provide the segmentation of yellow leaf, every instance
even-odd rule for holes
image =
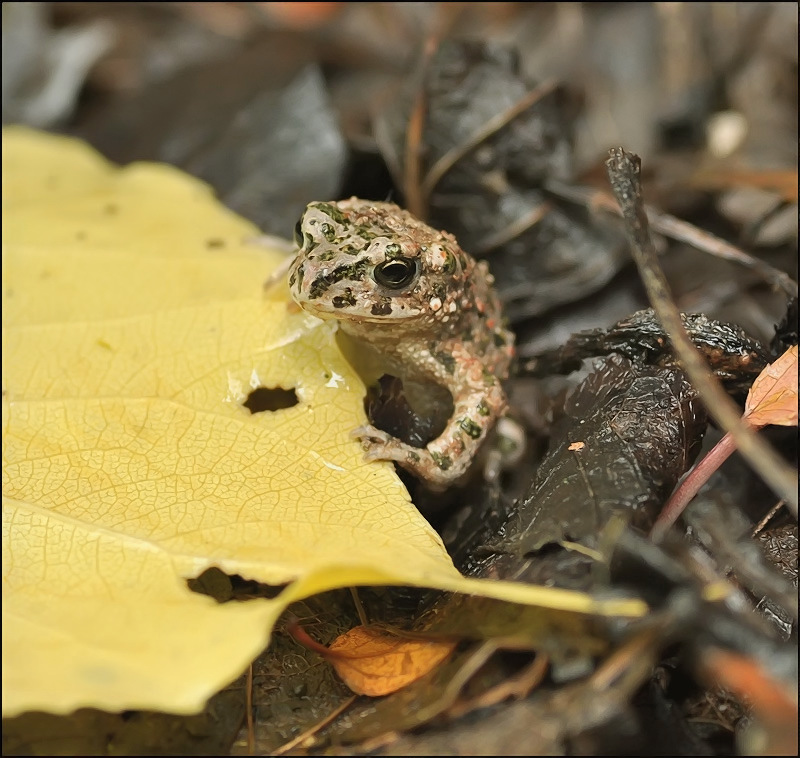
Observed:
[[[751,425],[758,427],[770,424],[792,426],[798,424],[798,346],[791,347],[773,363],[766,366],[754,382],[748,394],[745,406],[745,417]]]
[[[348,687],[356,693],[376,697],[392,693],[419,679],[445,660],[456,646],[456,641],[415,639],[406,638],[360,625],[339,636],[329,647],[328,660]]]
[[[276,287],[265,297],[261,284],[283,257],[248,242],[258,230],[218,204],[207,186],[169,167],[147,163],[116,169],[79,141],[9,127],[3,130],[3,702],[5,716],[35,709],[64,714],[83,705],[111,710],[141,708],[189,714],[200,709],[209,696],[233,680],[266,645],[276,617],[294,600],[339,586],[392,584],[442,588],[571,611],[640,616],[646,609],[639,600],[597,601],[581,593],[461,578],[435,532],[416,510],[389,463],[366,463],[351,430],[364,423],[363,384],[336,348],[333,327],[288,306],[286,288]],[[268,584],[288,585],[275,599],[221,604],[189,590],[185,582],[212,566]],[[298,402],[294,407],[251,414],[243,404],[252,388],[295,390]]]

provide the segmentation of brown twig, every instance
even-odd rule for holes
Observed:
[[[456,3],[443,3],[439,5],[436,21],[425,41],[419,73],[419,86],[412,106],[406,131],[404,158],[403,184],[406,206],[411,213],[424,221],[427,216],[427,201],[421,185],[423,136],[427,113],[427,91],[425,85],[425,75],[431,60],[445,35],[462,9]]]
[[[756,537],[764,528],[775,515],[785,504],[783,500],[779,500],[759,522],[754,529],[751,535],[752,537]]]
[[[479,708],[484,708],[496,705],[510,698],[520,699],[525,697],[542,682],[549,668],[549,658],[542,654],[537,654],[534,659],[517,674],[494,686],[472,699],[457,702],[448,711],[448,716],[453,719],[458,718]]]
[[[640,178],[641,162],[638,156],[628,153],[621,148],[612,148],[606,163],[610,184],[621,209],[633,255],[653,308],[668,334],[684,369],[718,425],[731,434],[740,452],[780,497],[793,507],[793,513],[797,513],[796,473],[740,418],[740,411],[727,395],[686,332],[662,269],[650,234],[648,220],[641,194]]]
[[[246,691],[246,713],[247,735],[247,746],[249,755],[253,755],[255,748],[255,736],[253,710],[253,664],[251,663],[248,668],[245,687]]]
[[[601,664],[589,679],[589,684],[594,691],[604,692],[615,686],[621,686],[627,690],[636,689],[651,671],[659,647],[662,643],[660,637],[660,628],[655,627],[643,629],[627,640],[607,658]]]
[[[361,625],[368,626],[369,622],[366,612],[361,601],[356,588],[350,586],[349,591],[358,615]]]
[[[649,206],[645,206],[648,220],[653,229],[666,236],[685,243],[701,251],[720,258],[737,263],[754,271],[772,286],[783,291],[792,298],[798,295],[798,285],[790,276],[765,262],[748,254],[732,244],[687,222]],[[548,180],[545,185],[546,189],[556,195],[571,202],[577,203],[594,210],[600,210],[621,215],[619,207],[613,198],[606,193],[592,188],[571,186],[557,180]]]
[[[509,241],[516,238],[536,225],[554,208],[551,203],[544,201],[525,213],[517,220],[480,241],[471,247],[471,252],[476,256],[482,256]]]
[[[406,131],[404,166],[404,184],[403,188],[406,205],[410,212],[422,220],[426,219],[425,208],[420,186],[421,166],[421,147],[426,115],[427,96],[424,84],[424,71],[428,64],[435,41],[431,36],[428,41],[423,58],[423,73],[420,79],[420,85],[413,104]]]
[[[710,253],[720,258],[738,263],[752,269],[772,285],[783,290],[789,297],[796,297],[798,293],[798,285],[789,275],[746,253],[730,243],[671,215],[650,209],[648,215],[654,228],[661,233],[674,239]]]
[[[358,696],[353,695],[347,699],[329,714],[324,718],[270,754],[273,756],[279,756],[284,754],[291,750],[319,732],[331,723],[354,703]]]

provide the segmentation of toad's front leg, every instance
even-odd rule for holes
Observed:
[[[427,444],[426,448],[416,448],[370,425],[360,427],[353,432],[353,436],[361,440],[366,460],[392,460],[429,484],[432,488],[442,490],[452,485],[467,472],[481,444],[496,420],[506,409],[506,400],[499,383],[477,392],[472,392],[460,398],[455,402],[453,415],[441,435]]]

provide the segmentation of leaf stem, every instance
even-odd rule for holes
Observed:
[[[656,542],[660,541],[668,529],[672,526],[701,488],[707,482],[711,476],[736,449],[736,444],[733,437],[730,433],[726,433],[708,453],[689,473],[674,492],[662,510],[650,533],[651,539]]]

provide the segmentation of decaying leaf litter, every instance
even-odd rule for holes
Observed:
[[[320,49],[327,66],[320,108],[336,109],[352,167],[344,175],[339,147],[311,161],[311,168],[346,194],[383,198],[390,189],[375,150],[380,147],[399,191],[412,201],[403,159],[417,154],[423,216],[457,234],[465,249],[486,254],[506,296],[525,362],[566,342],[576,331],[607,329],[649,305],[630,266],[623,228],[590,197],[610,193],[600,168],[609,145],[631,146],[644,158],[644,199],[659,211],[695,222],[691,247],[671,241],[682,237],[650,219],[679,310],[749,333],[743,346],[768,345],[786,309],[786,297],[768,285],[785,285],[796,255],[796,214],[766,172],[796,172],[796,90],[781,42],[797,21],[776,4],[757,11],[642,7],[621,17],[612,10],[509,10],[496,27],[516,28],[521,73],[515,70],[515,54],[497,46],[432,44],[428,71],[397,75],[400,41],[459,37],[473,25],[490,44],[495,31],[476,10],[396,25],[398,37],[386,37],[385,21],[361,17],[362,30],[378,22],[382,35],[360,34],[359,56],[343,64],[334,23]],[[673,703],[689,705],[686,681],[702,694],[702,671],[714,668],[708,640],[738,654],[777,694],[796,666],[764,624],[728,608],[755,604],[777,623],[778,637],[797,633],[784,602],[796,577],[796,523],[781,508],[757,532],[783,566],[795,564],[794,575],[782,586],[760,556],[741,557],[742,529],[752,531],[777,501],[741,463],[724,469],[697,503],[724,501],[725,513],[742,511],[740,530],[724,517],[715,538],[702,539],[712,571],[675,532],[658,548],[628,533],[618,521],[621,507],[591,510],[591,517],[559,520],[558,509],[539,509],[536,494],[548,470],[572,461],[578,481],[587,481],[580,450],[559,458],[557,445],[539,466],[550,439],[585,443],[653,432],[677,468],[661,467],[659,455],[617,458],[633,488],[612,505],[627,503],[638,514],[655,511],[690,458],[704,409],[678,366],[641,364],[623,341],[598,364],[566,406],[557,402],[565,383],[553,377],[517,380],[512,396],[534,432],[524,459],[496,487],[480,485],[450,496],[456,511],[427,509],[463,571],[605,591],[633,588],[652,604],[654,634],[632,627],[569,628],[552,614],[530,620],[513,608],[472,609],[464,598],[427,603],[386,591],[364,591],[369,621],[428,628],[464,625],[480,647],[468,647],[436,674],[441,678],[345,713],[316,738],[340,745],[357,740],[387,741],[381,735],[426,721],[408,721],[408,713],[464,712],[457,702],[482,706],[481,689],[489,693],[524,667],[523,660],[556,655],[543,684],[520,703],[483,711],[479,729],[456,720],[383,750],[455,752],[459,744],[494,752],[506,745],[545,749],[529,735],[531,719],[548,728],[547,749],[619,750],[619,722],[650,709],[676,753],[690,754],[730,744],[730,725],[738,729],[741,751],[764,733],[773,750],[779,749],[783,724],[759,725],[750,718],[722,726],[670,716]],[[184,121],[147,114],[185,111],[187,82],[206,80],[216,62],[176,83],[141,87],[143,100],[126,111],[127,134],[97,109],[94,124],[80,124],[114,158],[113,144],[130,152],[123,159],[171,159],[205,177],[267,232],[288,236],[296,213],[281,206],[290,195],[298,209],[310,198],[291,178],[308,145],[344,144],[295,130],[298,147],[283,143],[285,173],[266,170],[276,149],[226,125],[234,108],[248,114],[251,126],[288,108],[286,124],[311,124],[315,119],[290,120],[311,101],[284,88],[269,66],[258,66],[264,89],[287,93],[260,110],[251,95],[231,91],[224,106],[208,97]],[[324,693],[312,675],[293,673],[292,682],[314,695],[283,692],[280,683],[302,653],[277,639],[267,678],[256,681],[256,743],[271,750],[335,710],[335,678]],[[722,168],[731,161],[709,126],[730,113],[744,118],[749,128],[732,159],[747,161],[749,179],[698,191],[711,172],[697,170],[697,155]],[[273,68],[289,78],[321,53],[303,47],[313,36],[295,32]],[[328,629],[315,637],[327,642],[358,623],[341,597],[339,628],[327,628],[325,603],[302,623]],[[718,248],[719,237],[755,254],[751,272],[696,251]],[[191,34],[214,37],[225,22],[186,11]],[[230,71],[253,70],[259,43],[253,36],[248,65],[227,33]],[[607,75],[616,55],[639,61],[638,80]],[[403,90],[373,122],[376,96],[389,81]],[[596,386],[620,406],[607,419],[591,401]],[[658,658],[664,643],[680,640],[684,658]],[[658,411],[678,425],[660,422],[646,406],[649,394],[663,398]],[[404,144],[405,124],[417,118],[420,144]],[[285,176],[272,195],[262,190],[264,176]],[[794,435],[769,432],[778,446],[792,448]],[[570,418],[581,431],[596,416],[594,435],[570,432]],[[313,655],[304,658],[309,673],[325,669]],[[611,131],[601,115],[611,107],[618,121]],[[713,566],[719,580],[732,565],[734,582],[715,584]],[[706,32],[719,42],[709,48],[698,42]],[[647,753],[648,741],[640,730],[636,749]],[[737,359],[725,351],[715,354],[724,365]],[[422,102],[423,117],[402,111]],[[336,132],[335,117],[315,121]],[[151,148],[138,152],[137,141],[146,135]],[[419,427],[408,418],[401,423],[414,435]],[[568,491],[579,504],[584,485]],[[426,494],[417,490],[413,502],[425,506]],[[753,586],[752,574],[772,578]],[[282,37],[272,33],[263,51]]]

